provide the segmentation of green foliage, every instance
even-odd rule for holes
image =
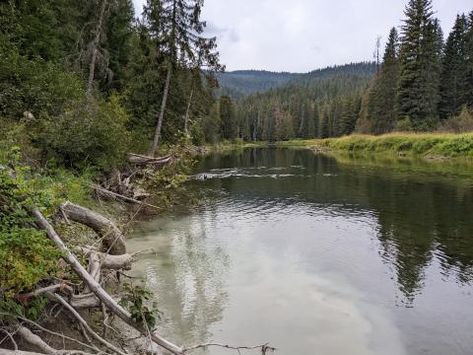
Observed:
[[[390,33],[385,52],[382,66],[380,71],[373,82],[369,90],[368,96],[367,113],[367,119],[370,123],[369,129],[359,130],[365,133],[369,133],[380,134],[392,131],[396,124],[397,118],[396,99],[399,77],[398,36],[397,31],[394,27]]]
[[[438,21],[433,16],[431,0],[410,0],[405,11],[406,17],[402,29],[400,55],[400,72],[398,93],[398,108],[400,117],[409,117],[415,131],[430,130],[438,117],[439,88],[440,80],[440,65],[442,45],[442,34]]]
[[[394,133],[380,136],[354,135],[347,137],[328,139],[316,142],[316,144],[334,150],[357,152],[386,153],[393,153],[397,154],[401,153],[426,156],[465,157],[473,157],[473,134],[440,134],[438,133],[422,134]]]
[[[144,287],[133,285],[128,283],[124,285],[124,292],[119,304],[128,309],[134,322],[149,328],[150,331],[154,329],[160,317],[159,311],[157,308],[156,302],[151,302],[152,298],[152,293]]]
[[[95,102],[90,99],[80,102],[60,116],[45,122],[43,132],[37,143],[47,154],[47,156],[66,166],[78,168],[84,168],[88,166],[95,166],[101,169],[110,169],[123,163],[130,144],[130,135],[126,127],[129,117],[126,111],[121,105],[117,96],[112,95],[108,101]]]
[[[298,76],[295,80],[287,85],[264,93],[252,95],[238,102],[236,109],[236,122],[219,122],[223,126],[238,124],[232,138],[240,137],[246,140],[267,140],[271,141],[283,139],[338,136],[353,132],[359,114],[362,95],[374,73],[376,68],[375,63],[357,63],[338,67],[331,67]]]
[[[10,296],[31,287],[43,279],[49,277],[55,272],[58,253],[43,231],[40,231],[34,227],[34,220],[29,211],[36,207],[51,211],[54,207],[55,201],[47,194],[37,192],[32,186],[32,182],[35,178],[28,167],[19,164],[18,149],[11,153],[8,166],[2,165],[0,169],[0,262],[1,293]]]
[[[81,98],[84,94],[81,80],[75,74],[66,72],[58,65],[39,59],[29,59],[20,55],[15,47],[8,43],[2,42],[0,34],[0,93],[0,115],[9,118],[18,120],[23,117],[23,112],[29,111],[37,118],[59,114],[69,106],[70,102]]]

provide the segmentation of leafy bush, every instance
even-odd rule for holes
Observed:
[[[36,144],[45,151],[47,157],[67,166],[82,169],[91,166],[106,170],[118,166],[123,163],[130,144],[130,134],[126,128],[126,124],[128,120],[128,115],[124,108],[120,105],[119,100],[116,96],[112,96],[107,102],[96,102],[89,99],[84,102],[79,102],[73,109],[66,111],[63,115],[45,122],[43,132]]]
[[[61,66],[46,62],[39,58],[31,59],[21,56],[16,48],[12,46],[0,35],[0,116],[18,120],[22,118],[25,111],[31,112],[37,118],[45,116],[59,115],[73,102],[83,98],[85,94],[82,80],[73,73],[67,73]]]
[[[52,275],[56,267],[58,253],[50,241],[46,237],[44,232],[40,231],[34,227],[34,220],[29,211],[36,207],[53,208],[54,202],[47,194],[36,194],[31,187],[31,181],[33,177],[29,168],[19,165],[19,159],[18,150],[14,150],[11,155],[9,160],[13,167],[0,166],[0,286],[0,295],[13,295],[36,284],[41,280]]]

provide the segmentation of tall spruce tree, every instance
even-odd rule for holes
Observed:
[[[368,118],[371,124],[371,133],[380,134],[392,131],[395,127],[397,119],[396,101],[396,97],[399,78],[399,42],[397,28],[392,28],[390,32],[386,47],[380,72],[376,77],[369,92],[368,103]]]
[[[160,143],[161,132],[168,99],[173,72],[177,67],[184,68],[193,68],[198,56],[200,65],[211,70],[218,70],[222,69],[219,63],[219,55],[216,51],[216,38],[206,38],[202,36],[206,24],[200,18],[204,0],[148,0],[144,13],[145,19],[149,26],[157,47],[157,53],[165,58],[167,64],[166,78],[161,101],[161,105],[157,119],[154,137],[149,151],[149,155],[154,155]]]
[[[465,79],[466,83],[465,98],[466,104],[471,108],[473,108],[473,10],[468,17],[468,28],[466,34],[466,70]]]
[[[440,70],[440,56],[442,48],[442,33],[437,20],[433,16],[431,0],[410,0],[405,11],[406,18],[402,27],[400,58],[400,76],[398,92],[398,108],[400,117],[411,121],[412,127],[416,130],[427,130],[433,127],[437,119],[438,113],[438,90]]]
[[[467,71],[468,61],[466,48],[467,42],[468,21],[465,15],[457,15],[456,21],[452,31],[448,37],[445,48],[445,54],[442,65],[442,70],[440,92],[441,99],[439,109],[440,117],[444,119],[450,117],[459,113],[462,107],[466,102]]]

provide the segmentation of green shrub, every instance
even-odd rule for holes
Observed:
[[[31,182],[34,178],[29,168],[19,165],[19,159],[18,150],[14,150],[9,159],[9,164],[11,168],[1,164],[0,171],[0,280],[0,296],[10,296],[33,286],[43,279],[49,277],[54,273],[59,255],[55,248],[42,231],[40,231],[34,227],[34,220],[30,213],[33,208],[40,207],[50,212],[54,205],[54,200],[46,194],[36,194],[32,188]]]
[[[25,111],[31,112],[36,118],[61,114],[71,103],[83,98],[85,94],[82,80],[75,74],[66,72],[62,67],[45,61],[39,58],[29,59],[20,55],[16,48],[0,37],[0,116],[18,120],[22,118]]]
[[[38,147],[44,150],[48,159],[53,159],[66,166],[83,169],[89,166],[107,170],[122,164],[130,145],[130,134],[126,128],[128,114],[120,104],[118,98],[112,95],[107,102],[94,102],[91,98],[84,102],[80,102],[72,109],[60,116],[45,122],[42,134],[37,142]]]

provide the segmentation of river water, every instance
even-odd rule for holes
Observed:
[[[280,355],[421,355],[473,355],[473,167],[465,165],[368,158],[329,157],[306,150],[284,149],[249,149],[239,152],[213,154],[201,160],[189,188],[196,193],[201,203],[183,208],[141,225],[130,242],[131,250],[153,248],[158,252],[140,258],[132,273],[143,278],[154,294],[162,315],[159,327],[164,334],[179,344],[189,345],[212,340],[228,344],[257,344],[270,342]],[[208,349],[207,355],[234,353],[219,349]]]

